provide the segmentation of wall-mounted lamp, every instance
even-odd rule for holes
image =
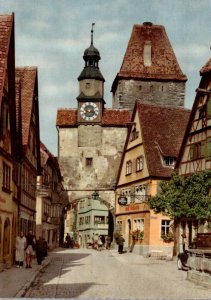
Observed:
[[[98,200],[99,198],[99,193],[96,191],[94,191],[92,195],[92,199],[94,200]]]

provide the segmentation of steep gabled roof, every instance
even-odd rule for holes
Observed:
[[[146,157],[147,166],[149,171],[149,176],[158,177],[171,177],[172,169],[163,165],[162,161],[162,157],[173,157],[177,158],[182,141],[188,121],[190,114],[190,110],[178,107],[162,106],[146,103],[138,101],[135,107],[137,110],[139,117],[143,142],[144,149]]]
[[[19,67],[17,68],[16,69],[16,81],[20,80],[19,81],[20,85],[21,101],[22,124],[22,142],[24,147],[28,145],[29,133],[30,129],[30,125],[32,113],[34,94],[35,87],[36,83],[37,73],[37,68],[35,67]]]
[[[11,34],[14,20],[14,14],[10,15],[0,15],[0,101],[1,101],[3,93],[3,90],[5,78],[7,67],[7,61],[9,49],[10,41]]]
[[[57,172],[59,178],[61,181],[61,174],[59,165],[57,157],[54,156],[44,144],[40,140],[40,149],[41,163],[41,167],[45,167],[50,160],[51,164]]]
[[[211,71],[211,59],[209,59],[207,63],[202,67],[200,71],[200,75],[202,75]]]
[[[211,59],[209,59],[207,63],[202,67],[200,71],[200,75],[202,76],[199,85],[199,89],[196,90],[196,94],[195,98],[191,112],[188,124],[187,125],[180,150],[176,164],[175,168],[179,168],[180,163],[184,152],[184,148],[191,129],[196,112],[197,111],[201,96],[201,94],[200,89],[205,90],[206,88],[207,82],[207,78],[208,78],[210,82],[211,78]]]
[[[130,39],[123,60],[120,70],[113,84],[112,90],[118,77],[119,78],[150,79],[168,80],[187,81],[186,75],[183,74],[178,63],[172,47],[165,30],[165,27],[160,25],[154,25],[150,22],[146,22],[142,25],[138,24],[134,25]],[[144,49],[146,44],[151,45],[151,65],[147,66],[144,63]]]
[[[101,125],[104,126],[125,126],[130,120],[130,114],[129,110],[123,109],[104,109],[102,119]],[[59,126],[78,126],[77,118],[77,114],[78,110],[76,109],[59,109],[57,112],[57,116],[56,125]]]

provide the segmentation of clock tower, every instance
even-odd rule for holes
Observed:
[[[95,123],[101,123],[102,113],[104,106],[105,102],[103,98],[104,94],[104,82],[105,80],[99,69],[99,65],[100,55],[99,51],[94,47],[93,42],[93,29],[94,23],[92,23],[91,36],[91,43],[90,47],[85,50],[83,57],[85,64],[84,68],[78,78],[79,84],[79,96],[77,97],[78,105],[78,123],[86,124]]]

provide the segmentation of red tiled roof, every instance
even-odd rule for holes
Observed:
[[[186,81],[187,79],[181,70],[165,30],[165,26],[149,24],[151,25],[141,25],[137,24],[139,25],[134,25],[132,32],[125,55],[119,72],[117,76],[122,77],[143,78],[154,79],[173,80]],[[144,66],[144,46],[146,42],[151,43],[151,66]]]
[[[40,141],[40,149],[41,161],[41,165],[43,168],[46,164],[49,158],[51,160],[56,170],[59,171],[59,175],[60,174],[60,170],[58,161],[57,157],[54,156],[44,144]]]
[[[77,125],[77,109],[68,109],[60,108],[62,109],[58,109],[57,113],[57,117],[56,124],[58,126],[72,126]]]
[[[32,111],[33,99],[35,87],[37,72],[37,68],[35,67],[18,67],[15,72],[16,76],[16,83],[19,79],[20,85],[21,101],[22,123],[22,139],[23,146],[26,146],[28,143],[29,134],[31,117]],[[16,87],[17,89],[17,84]]]
[[[104,126],[123,126],[130,121],[130,115],[129,110],[113,109],[104,109],[101,125]],[[56,125],[59,126],[76,126],[78,125],[77,118],[77,109],[59,109],[57,112],[57,116]]]
[[[203,74],[211,71],[211,59],[209,59],[209,61],[202,67],[200,71],[200,75],[204,75]]]
[[[172,169],[163,165],[162,162],[162,157],[173,157],[177,158],[189,118],[190,114],[190,110],[184,108],[176,107],[164,106],[160,106],[139,101],[137,103],[137,108],[139,116],[140,121],[144,148],[150,177],[151,176],[168,177],[171,175]]]
[[[129,110],[123,109],[105,109],[103,113],[102,120],[102,125],[110,125],[108,126],[115,125],[124,125],[130,121],[130,114]]]
[[[11,32],[13,24],[14,19],[14,15],[13,14],[11,15],[0,15],[0,100],[2,99],[4,83],[5,78],[5,74],[7,67],[7,62],[9,47]]]

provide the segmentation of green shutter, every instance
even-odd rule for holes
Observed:
[[[206,157],[206,141],[202,141],[201,144],[201,157]]]
[[[211,157],[211,137],[209,137],[208,139],[207,137],[206,150],[206,155],[207,157]]]
[[[207,101],[207,118],[211,118],[211,97],[209,97],[209,99]]]
[[[194,156],[194,145],[191,145],[190,148],[189,152],[189,156],[190,160],[193,160]]]

